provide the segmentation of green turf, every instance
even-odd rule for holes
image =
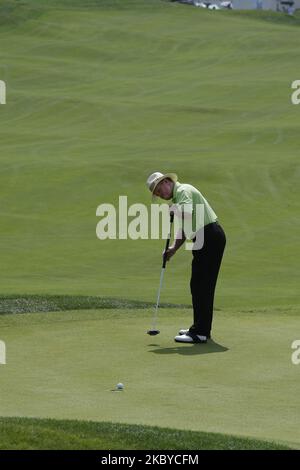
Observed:
[[[0,367],[1,396],[0,415],[119,422],[125,424],[152,425],[273,440],[300,448],[298,411],[299,407],[298,370],[291,362],[291,344],[299,332],[298,244],[299,218],[299,172],[298,143],[300,107],[291,105],[291,83],[300,77],[297,59],[300,48],[299,13],[293,18],[269,12],[213,12],[158,0],[0,0],[0,78],[7,84],[7,104],[0,107],[1,166],[0,253],[1,258],[0,339],[7,343],[7,364]],[[195,184],[210,201],[227,233],[227,246],[217,291],[215,341],[202,347],[176,345],[171,341],[178,329],[191,324],[191,310],[163,309],[160,336],[151,340],[144,334],[150,323],[157,292],[164,240],[119,240],[101,241],[96,238],[96,207],[103,202],[117,204],[119,195],[128,195],[128,204],[151,202],[144,182],[150,171],[177,171],[181,181]],[[189,285],[191,254],[182,249],[167,266],[161,301],[168,305],[190,304]],[[62,310],[70,312],[20,315],[4,315],[11,312]],[[119,380],[127,386],[122,395],[110,391]]]
[[[156,295],[163,241],[101,241],[96,238],[96,207],[103,202],[117,203],[119,195],[127,194],[129,204],[150,201],[145,185],[146,175],[155,170],[178,172],[180,179],[198,186],[214,207],[227,233],[228,243],[218,291],[218,304],[222,307],[257,307],[295,304],[299,302],[297,279],[299,247],[297,242],[299,198],[298,189],[298,147],[299,107],[290,105],[291,82],[299,77],[296,58],[300,45],[299,29],[284,22],[262,21],[259,15],[207,11],[159,1],[85,2],[42,2],[23,0],[21,9],[11,9],[0,28],[1,52],[0,78],[7,82],[7,104],[0,107],[1,131],[1,220],[0,237],[1,265],[0,280],[2,293],[109,296],[152,302]],[[189,303],[188,277],[190,268],[190,254],[183,251],[172,260],[164,288],[164,300],[175,303]],[[24,20],[14,22],[17,10]],[[1,5],[19,4],[2,0]]]
[[[291,347],[299,321],[297,312],[268,311],[252,312],[228,311],[216,312],[214,340],[204,345],[186,345],[174,343],[173,337],[179,329],[190,324],[192,310],[163,309],[160,313],[159,327],[162,334],[153,338],[145,333],[151,322],[152,310],[112,309],[108,313],[103,310],[89,310],[0,316],[1,339],[7,344],[7,364],[0,366],[0,383],[1,393],[0,416],[9,416],[106,421],[227,434],[279,442],[300,448],[300,439],[298,414],[300,393],[297,367],[291,363]],[[125,383],[124,392],[115,392],[117,382]]]
[[[0,418],[0,450],[7,449],[20,450],[51,449],[78,450],[111,449],[150,449],[211,450],[287,450],[289,447],[269,442],[210,433],[174,430],[163,428],[122,424],[118,423],[99,423],[79,421],[43,420],[23,418]]]

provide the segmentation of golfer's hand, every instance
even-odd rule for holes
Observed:
[[[176,253],[176,251],[175,247],[172,246],[167,249],[169,250],[164,251],[163,254],[163,258],[165,257],[168,262],[172,256]]]

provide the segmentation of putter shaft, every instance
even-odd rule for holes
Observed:
[[[161,271],[159,287],[157,296],[157,300],[154,313],[153,315],[152,324],[152,330],[156,330],[157,318],[158,314],[158,310],[160,302],[160,296],[162,287],[163,279],[167,261],[166,254],[167,251],[169,247],[171,237],[172,225],[174,218],[174,214],[172,211],[170,214],[170,228],[166,243],[163,259],[162,267]]]
[[[159,289],[158,288],[157,300],[155,310],[153,315],[152,328],[152,329],[156,329],[157,317],[160,300],[160,297],[163,280],[165,268],[163,267],[161,271]]]

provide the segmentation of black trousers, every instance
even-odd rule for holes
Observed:
[[[193,250],[192,273],[190,284],[192,299],[194,318],[194,323],[190,330],[191,333],[210,337],[211,330],[212,326],[214,297],[216,284],[226,242],[225,234],[220,224],[217,222],[204,226],[204,242],[203,247],[199,250]]]

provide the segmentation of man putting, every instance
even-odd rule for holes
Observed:
[[[192,272],[190,284],[192,299],[194,322],[189,329],[181,330],[175,338],[175,342],[190,343],[206,343],[211,336],[214,296],[216,284],[226,242],[225,234],[221,226],[218,222],[216,214],[201,193],[192,185],[179,183],[177,175],[172,173],[164,174],[156,172],[147,177],[147,185],[153,196],[169,201],[178,209],[175,213],[183,214],[183,223],[177,234],[173,244],[169,247],[165,254],[168,261],[184,243],[186,239],[190,239],[194,242],[193,249]],[[202,205],[204,210],[204,216],[202,221],[197,220],[197,205]],[[194,231],[186,230],[187,226],[192,227]],[[203,244],[198,242],[203,240]]]

